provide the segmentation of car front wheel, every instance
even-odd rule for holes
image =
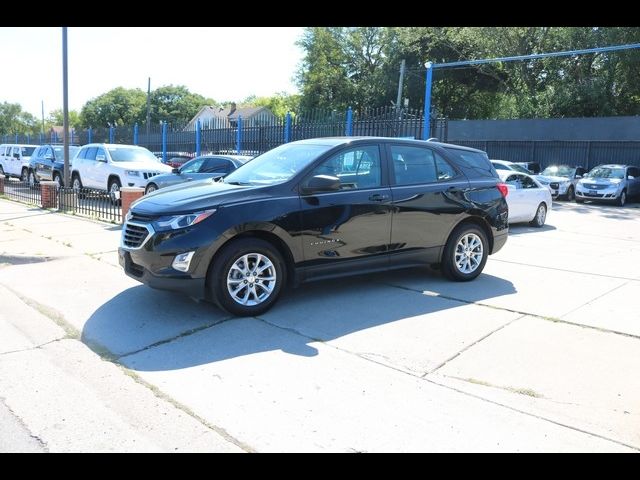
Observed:
[[[223,309],[237,316],[255,316],[266,312],[277,300],[286,281],[286,269],[281,255],[273,245],[261,239],[247,238],[233,241],[222,249],[215,259],[209,275],[209,286],[213,300]]]
[[[149,183],[151,184],[148,184],[145,190],[145,195],[155,191],[159,188],[153,183]]]
[[[443,274],[449,279],[457,281],[469,281],[475,279],[482,271],[486,263],[488,252],[488,242],[485,234],[480,227],[470,224],[463,224],[455,229],[450,236],[448,241],[445,247],[441,264]]]

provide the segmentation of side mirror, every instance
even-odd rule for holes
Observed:
[[[631,175],[628,175],[627,179],[630,180],[636,179],[635,178],[635,177]]]
[[[582,175],[575,175],[575,179],[581,179],[582,177]]]
[[[307,194],[311,194],[317,192],[326,192],[339,191],[341,186],[340,178],[336,177],[327,175],[316,175],[310,179],[305,187],[303,187],[303,193]]]
[[[178,168],[173,168],[172,171],[173,174],[180,174],[180,169]]]
[[[103,162],[107,162],[105,155],[96,155],[96,161]]]

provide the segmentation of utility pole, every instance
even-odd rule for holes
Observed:
[[[147,101],[146,123],[146,140],[147,146],[149,146],[150,138],[150,76],[148,79]]]
[[[69,171],[69,129],[68,106],[68,73],[67,50],[67,27],[62,27],[62,38],[63,60],[63,138],[64,160],[64,184],[65,188],[68,188],[70,184]]]
[[[403,88],[403,81],[405,69],[405,66],[406,62],[403,58],[401,64],[400,69],[400,73],[398,89],[397,95],[396,108],[399,110],[401,107],[401,100]]]

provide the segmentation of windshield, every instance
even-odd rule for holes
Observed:
[[[624,179],[625,169],[623,168],[598,167],[597,167],[589,172],[587,176],[591,178],[605,178],[620,179]]]
[[[508,165],[514,171],[521,172],[519,173],[531,174],[532,172],[521,166],[514,163]]]
[[[158,159],[148,150],[144,148],[134,147],[109,147],[108,150],[114,162],[124,162],[128,161],[133,162],[152,162],[157,163]]]
[[[542,171],[541,175],[546,176],[551,176],[570,177],[573,175],[576,169],[571,167],[566,166],[550,166],[546,168]]]
[[[287,181],[300,172],[307,166],[332,147],[331,145],[295,144],[284,144],[265,153],[246,163],[225,178],[224,183],[247,185],[271,185]]]

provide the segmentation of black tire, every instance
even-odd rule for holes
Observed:
[[[35,188],[36,184],[38,183],[34,173],[33,170],[29,170],[28,175],[28,179],[29,187],[31,188]]]
[[[455,228],[448,240],[443,253],[441,264],[443,275],[451,280],[458,281],[469,281],[475,279],[482,271],[486,263],[489,252],[489,244],[485,233],[479,226],[472,224],[462,224]],[[479,262],[472,271],[466,272],[459,267],[456,257],[464,254],[463,237],[475,236],[474,240],[477,239],[481,242],[481,252],[482,256]],[[470,255],[477,254],[477,248],[471,250]],[[462,251],[457,247],[462,246]],[[464,256],[459,260],[464,261]]]
[[[120,203],[120,198],[116,198],[115,193],[116,190],[112,187],[117,186],[117,189],[118,193],[121,188],[121,183],[119,179],[117,178],[113,178],[109,180],[107,188],[108,188],[108,192],[110,200],[113,205],[119,205]]]
[[[28,180],[28,170],[26,167],[21,169],[20,181],[25,182],[29,181]]]
[[[78,173],[73,173],[72,176],[72,188],[77,192],[77,196],[80,200],[80,198],[84,198],[84,195],[80,192],[82,192],[83,186],[80,176]]]
[[[568,188],[566,195],[566,200],[569,201],[569,202],[574,200],[575,198],[575,191],[573,185],[570,185]]]
[[[544,202],[540,203],[536,210],[536,213],[533,220],[529,222],[530,225],[537,228],[541,228],[545,224],[547,212],[547,207]]]
[[[627,196],[626,189],[623,189],[623,190],[618,198],[617,197],[616,203],[617,205],[622,207],[626,205],[627,201]]]
[[[236,316],[255,316],[266,312],[277,300],[286,281],[286,268],[282,257],[278,250],[270,243],[261,239],[253,238],[244,238],[230,242],[218,253],[209,271],[208,283],[212,299],[219,307]],[[237,262],[241,262],[243,256],[248,255],[249,270],[256,268],[254,254],[259,254],[268,259],[272,266],[264,270],[263,277],[274,276],[273,285],[263,280],[261,286],[259,277],[250,274],[245,281],[239,269],[231,267]],[[262,285],[270,286],[272,290],[258,303],[254,305],[243,305],[233,298],[227,283],[228,278],[236,276],[230,280],[238,284],[238,296],[248,294],[248,301],[252,301],[251,296],[256,300],[268,292]],[[255,286],[249,287],[251,281],[255,281]],[[261,262],[261,266],[267,265]]]
[[[59,188],[61,188],[63,186],[62,177],[58,174],[54,174],[53,177],[53,181],[57,182]]]
[[[576,203],[580,204],[584,203],[584,199],[581,198],[576,196],[575,199]]]
[[[146,195],[154,191],[158,190],[158,189],[157,185],[153,183],[150,183],[146,186],[145,191],[145,195]]]
[[[2,165],[0,165],[0,176],[4,175],[7,180],[9,177],[9,175],[5,173]]]

